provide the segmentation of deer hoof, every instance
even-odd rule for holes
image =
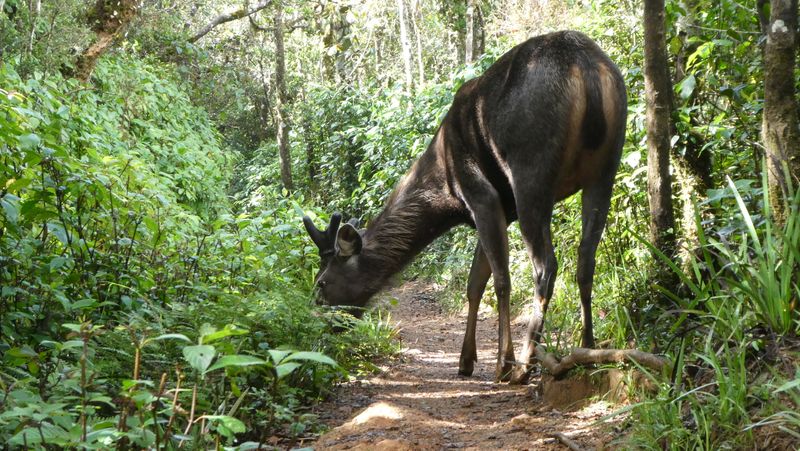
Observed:
[[[512,364],[508,363],[504,365],[498,364],[496,368],[495,375],[495,381],[500,382],[506,382],[510,381],[512,376],[513,368]]]
[[[517,367],[512,373],[509,382],[510,385],[526,385],[529,381],[530,374],[530,370],[526,370],[521,367]]]

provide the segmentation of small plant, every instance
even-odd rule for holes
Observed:
[[[729,185],[735,197],[746,227],[741,243],[738,250],[715,241],[714,248],[719,251],[721,257],[730,262],[726,272],[726,281],[733,287],[741,300],[751,305],[760,321],[774,333],[780,335],[800,331],[798,311],[800,295],[800,284],[796,277],[800,269],[800,190],[789,189],[790,208],[785,225],[781,225],[774,222],[770,213],[770,202],[767,190],[763,190],[763,223],[758,229],[741,196],[732,181],[728,179]]]
[[[53,374],[43,383],[52,385],[48,392],[36,391],[35,378],[16,379],[4,386],[3,398],[9,407],[0,416],[0,431],[15,431],[8,438],[8,445],[24,447],[52,445],[93,449],[132,445],[143,448],[172,449],[181,447],[183,442],[193,442],[192,448],[235,444],[238,435],[246,432],[248,428],[237,416],[247,398],[257,391],[249,387],[243,390],[236,388],[247,382],[250,374],[259,374],[266,379],[272,399],[281,401],[281,387],[291,375],[317,364],[337,368],[336,362],[321,353],[289,350],[267,350],[264,358],[246,354],[226,353],[234,348],[229,340],[247,335],[249,330],[230,325],[218,330],[206,324],[202,327],[196,344],[183,346],[181,351],[190,371],[183,370],[181,365],[176,366],[173,379],[165,372],[156,380],[143,378],[149,349],[164,341],[191,342],[185,335],[172,333],[140,338],[140,331],[132,327],[120,328],[131,337],[134,350],[133,372],[130,379],[121,380],[120,394],[114,399],[102,392],[106,383],[95,370],[95,338],[104,332],[103,328],[86,323],[65,325],[74,339],[62,343],[50,342],[51,356],[63,369],[59,375]],[[63,353],[75,355],[75,359],[59,359]],[[284,400],[276,403],[276,409],[286,404]],[[47,398],[57,398],[60,402],[47,402]]]
[[[674,312],[674,321],[671,332],[680,336],[681,345],[672,371],[673,379],[670,383],[661,383],[658,395],[631,407],[637,421],[629,440],[637,446],[682,449],[692,448],[749,447],[754,439],[753,430],[772,425],[797,439],[798,416],[794,414],[800,398],[797,393],[798,381],[791,380],[777,386],[770,380],[781,379],[780,375],[762,375],[765,349],[798,332],[796,305],[799,293],[797,279],[800,233],[798,210],[800,194],[793,192],[791,214],[785,225],[774,224],[769,213],[769,203],[765,192],[758,222],[751,215],[736,185],[729,180],[730,191],[738,206],[743,226],[739,233],[728,233],[729,239],[707,237],[700,227],[701,260],[690,262],[688,273],[664,256],[659,256],[676,274],[691,295],[685,299],[663,290],[680,308]],[[764,404],[774,413],[759,421],[753,420],[764,411]],[[687,362],[692,362],[690,377]]]

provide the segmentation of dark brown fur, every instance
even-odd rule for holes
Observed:
[[[470,275],[468,294],[470,310],[459,372],[471,375],[475,355],[474,332],[477,307],[489,276],[493,274],[500,318],[497,377],[508,378],[514,358],[511,344],[508,305],[510,287],[506,227],[517,219],[535,269],[536,297],[523,358],[526,363],[532,358],[532,346],[539,337],[558,268],[549,229],[554,203],[583,189],[583,235],[579,249],[578,272],[584,323],[583,345],[592,346],[591,295],[595,251],[605,224],[615,172],[619,163],[624,136],[627,102],[622,78],[613,62],[587,37],[577,32],[559,32],[529,39],[502,56],[482,76],[463,84],[429,147],[399,183],[382,212],[365,231],[356,231],[352,226],[332,227],[324,240],[307,220],[306,225],[324,255],[333,253],[328,243],[335,243],[336,256],[324,260],[318,279],[324,299],[331,304],[362,306],[431,241],[455,225],[466,223],[477,228],[479,241]],[[525,380],[526,372],[520,369],[514,377],[517,381]]]

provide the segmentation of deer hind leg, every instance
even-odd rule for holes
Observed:
[[[465,376],[471,376],[474,369],[474,363],[477,362],[476,341],[476,327],[479,305],[487,284],[488,280],[491,275],[491,267],[488,260],[485,255],[479,241],[476,247],[468,281],[467,296],[469,307],[467,321],[467,325],[459,362],[459,374]]]
[[[551,204],[532,208],[518,209],[519,213],[520,229],[533,265],[535,285],[534,297],[531,314],[525,338],[520,362],[529,366],[518,366],[515,370],[510,382],[517,384],[526,383],[529,376],[536,345],[540,342],[547,309],[552,295],[558,267],[551,236],[550,221],[553,208]],[[532,198],[549,198],[545,196]]]
[[[582,333],[581,346],[587,348],[594,348],[591,304],[596,251],[606,223],[609,209],[613,182],[613,178],[609,181],[604,181],[585,189],[582,194],[582,236],[578,251],[577,282],[580,290],[582,322]]]

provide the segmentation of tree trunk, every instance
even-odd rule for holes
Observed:
[[[405,9],[404,0],[396,0],[398,12],[398,17],[400,28],[400,37],[405,78],[406,91],[410,94],[413,90],[413,84],[412,67],[410,43],[407,30]]]
[[[672,153],[681,207],[681,228],[682,234],[679,255],[686,269],[700,248],[698,224],[696,218],[703,215],[701,204],[706,198],[707,190],[713,187],[713,180],[711,176],[712,163],[710,151],[703,149],[704,141],[701,135],[692,131],[699,125],[699,118],[697,114],[689,114],[689,130],[679,145],[672,149]],[[684,0],[680,4],[686,12],[683,22],[679,24],[679,36],[681,40],[681,47],[675,58],[675,71],[674,86],[687,78],[686,64],[688,56],[695,52],[699,44],[691,39],[694,34],[694,18],[697,8],[694,0]],[[685,107],[691,108],[698,105],[698,97],[702,87],[698,80],[695,88],[682,103]]]
[[[336,29],[335,27],[337,49],[336,58],[336,66],[337,80],[341,80],[343,75],[347,73],[347,67],[346,52],[352,47],[352,40],[350,30],[351,27],[347,17],[351,8],[349,5],[344,4],[338,8],[338,14],[336,18]]]
[[[35,35],[37,26],[37,22],[41,14],[41,0],[36,0],[29,4],[30,10],[30,21],[31,25],[28,44],[27,51],[28,49],[28,54],[32,54],[35,40]]]
[[[344,74],[346,73],[346,52],[352,45],[352,39],[350,35],[350,24],[347,18],[352,6],[346,5],[337,6],[333,2],[324,6],[317,22],[323,31],[323,43],[324,47],[322,55],[323,64],[325,75],[325,79],[333,83],[340,83]]]
[[[423,52],[422,33],[420,29],[421,13],[419,9],[420,5],[420,1],[416,1],[414,6],[414,10],[411,16],[416,39],[416,55],[418,70],[418,86],[421,87],[425,84],[425,72],[423,58]]]
[[[116,37],[136,15],[138,0],[98,0],[88,15],[88,19],[95,34],[95,38],[77,59],[75,63],[74,76],[85,83],[89,79],[98,59],[111,45]]]
[[[289,128],[286,112],[286,107],[287,99],[285,81],[285,62],[284,39],[283,6],[281,1],[277,1],[276,5],[274,31],[275,47],[275,79],[277,94],[277,142],[279,150],[281,179],[285,189],[290,192],[293,190],[291,162],[291,158],[288,140]]]
[[[323,41],[324,49],[323,47],[322,57],[325,79],[330,82],[334,83],[336,80],[335,60],[332,54],[335,43],[334,25],[330,23],[326,25]]]
[[[184,22],[183,28],[184,32],[188,32],[191,28],[194,22],[194,20],[200,7],[199,1],[194,1],[191,5],[188,16]]]
[[[376,30],[375,38],[376,42],[374,52],[374,68],[375,78],[379,80],[382,78],[380,74],[381,74],[382,59],[382,34],[380,30]]]
[[[306,131],[306,154],[307,172],[309,180],[309,185],[312,192],[315,191],[317,178],[317,166],[312,134]]]
[[[795,55],[797,48],[798,0],[771,0],[771,9],[764,55],[765,73],[762,137],[766,153],[769,197],[776,222],[780,224],[785,223],[787,212],[787,191],[789,182],[784,171],[786,170],[796,188],[800,177],[800,130],[798,130],[798,106],[794,86]]]
[[[263,143],[272,137],[272,130],[274,126],[271,122],[273,117],[272,112],[272,106],[270,101],[271,97],[268,74],[264,67],[263,54],[259,54],[258,61],[260,79],[262,90],[262,96],[258,97],[256,102],[258,109],[260,124],[260,129],[258,135],[259,140]]]
[[[673,256],[675,248],[674,217],[672,204],[671,181],[669,169],[670,134],[671,85],[667,63],[664,21],[664,0],[644,0],[645,69],[646,120],[647,130],[648,164],[648,196],[650,208],[650,239],[654,246],[668,256]]]
[[[455,56],[456,64],[465,64],[466,48],[465,44],[466,40],[466,27],[462,27],[460,21],[461,17],[466,17],[465,14],[462,16],[459,10],[459,16],[455,23],[455,40],[454,44],[456,48]]]
[[[480,4],[476,5],[476,20],[475,24],[476,28],[476,48],[475,52],[476,56],[482,56],[485,52],[485,44],[486,36],[484,19]]]
[[[474,29],[475,19],[474,15],[475,11],[475,0],[466,0],[466,7],[465,22],[466,26],[465,37],[465,63],[469,64],[474,61],[475,39],[475,31]]]

